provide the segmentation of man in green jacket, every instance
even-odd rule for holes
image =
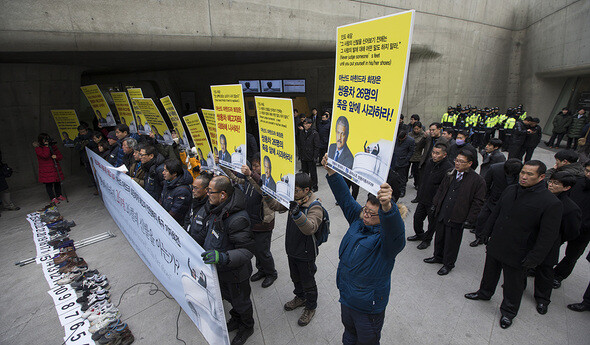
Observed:
[[[568,130],[572,122],[573,118],[566,106],[560,112],[556,114],[553,120],[553,126],[552,135],[549,141],[544,143],[550,148],[559,148],[560,143],[564,136]],[[555,139],[557,141],[555,144]]]
[[[578,110],[577,114],[573,116],[572,122],[567,133],[568,137],[567,144],[566,148],[576,150],[578,145],[578,138],[585,136],[586,133],[583,133],[583,128],[588,122],[588,117],[585,112],[584,108]]]

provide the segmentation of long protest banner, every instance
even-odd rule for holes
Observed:
[[[151,98],[138,98],[133,100],[135,101],[141,111],[142,116],[146,119],[146,123],[142,126],[145,133],[153,133],[156,140],[167,145],[172,145],[173,142],[171,134],[160,112]]]
[[[217,130],[216,120],[215,115],[215,111],[210,109],[202,109],[203,116],[205,120],[205,122],[209,136],[210,141],[214,154],[214,156],[218,156]]]
[[[241,173],[241,166],[246,164],[246,131],[244,102],[242,88],[239,83],[234,85],[225,85],[211,86],[211,89],[217,125],[217,134],[219,161],[220,165]]]
[[[160,100],[167,113],[172,124],[177,133],[179,140],[178,145],[183,148],[186,150],[190,150],[190,145],[183,126],[179,116],[169,96],[164,96],[166,97],[160,98]]]
[[[98,85],[95,84],[93,85],[82,86],[81,89],[84,94],[89,102],[98,120],[98,124],[102,127],[115,126],[116,122],[110,109]]]
[[[126,93],[124,92],[111,92],[111,97],[114,102],[120,118],[121,123],[128,125],[131,133],[137,133],[137,128],[133,112]]]
[[[204,251],[189,235],[143,188],[124,173],[118,170],[87,148],[87,154],[105,206],[120,229],[136,252],[160,282],[179,304],[199,329],[209,344],[230,344],[225,319],[222,300],[216,271],[214,265],[204,264],[200,255]]]
[[[77,116],[75,110],[71,109],[65,110],[51,110],[52,115],[58,128],[64,146],[69,147],[74,147],[74,140],[78,134],[78,130],[77,128],[80,124]]]
[[[201,169],[206,170],[213,170],[215,167],[215,160],[206,134],[198,113],[187,115],[182,118],[186,124],[195,146],[197,150],[199,160],[201,165]]]
[[[393,15],[338,27],[337,34],[337,53],[333,104],[334,108],[328,151],[328,166],[368,191],[376,194],[380,185],[386,181],[397,135],[398,119],[402,105],[411,47],[414,11],[408,11]]]
[[[294,200],[296,164],[295,155],[295,131],[292,113],[293,109],[292,99],[288,99],[264,97],[255,97],[256,108],[258,119],[260,138],[260,146],[262,169],[262,190],[288,208],[289,202]]]
[[[142,115],[141,110],[135,101],[135,99],[140,98],[144,98],[141,88],[128,88],[127,91],[136,119],[136,124],[137,130],[139,134],[150,134],[144,130],[147,123]]]

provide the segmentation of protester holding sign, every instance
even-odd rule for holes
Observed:
[[[181,163],[174,159],[169,159],[164,162],[163,176],[164,180],[162,193],[159,201],[162,206],[179,224],[183,225],[186,214],[189,210],[192,199],[192,194],[190,186],[192,185],[193,179],[189,172],[183,168]]]
[[[353,199],[342,177],[327,166],[327,154],[321,163],[326,167],[328,183],[350,226],[340,243],[337,277],[337,285],[340,292],[341,319],[345,329],[342,338],[343,344],[379,344],[386,309],[390,293],[391,275],[397,256],[405,246],[405,226],[397,206],[392,199],[393,190],[387,183],[381,185],[377,197],[370,193],[364,208]]]
[[[288,258],[289,268],[291,279],[294,285],[295,298],[284,305],[286,312],[305,306],[304,310],[298,321],[299,326],[307,326],[314,316],[317,305],[318,291],[315,276],[317,269],[315,262],[319,252],[315,235],[322,224],[325,211],[319,200],[312,190],[312,182],[310,176],[305,173],[298,173],[295,177],[295,201],[290,201],[289,214],[285,235],[285,247]],[[271,208],[280,212],[286,212],[288,209],[269,197],[265,198]]]
[[[249,217],[246,211],[246,199],[242,191],[233,187],[230,180],[224,176],[217,176],[210,181],[208,192],[209,200],[198,213],[191,224],[190,234],[201,247],[205,250],[202,254],[203,262],[207,264],[216,264],[222,296],[233,306],[230,312],[231,317],[227,324],[228,332],[239,330],[232,341],[233,345],[244,344],[253,333],[254,322],[252,301],[250,297],[251,289],[249,279],[252,272],[251,260],[254,250],[254,242],[250,226]]]

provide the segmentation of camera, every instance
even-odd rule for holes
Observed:
[[[58,142],[54,139],[50,137],[48,138],[47,139],[47,144],[50,146],[56,145],[57,143]]]

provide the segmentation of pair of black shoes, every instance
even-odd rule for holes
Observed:
[[[422,233],[423,234],[418,234],[408,237],[407,238],[408,241],[422,241],[416,248],[422,250],[428,248],[430,245],[430,241],[428,240],[424,240],[424,234]]]
[[[264,288],[267,288],[272,285],[277,278],[277,276],[266,275],[266,274],[260,271],[257,272],[251,276],[250,281],[254,282],[258,281],[264,278],[264,279],[261,286]]]
[[[246,328],[240,327],[240,322],[236,319],[232,317],[227,323],[227,329],[229,333],[233,331],[238,330],[237,335],[231,340],[231,345],[240,345],[244,344],[247,340],[254,332],[254,328]]]
[[[463,296],[466,298],[472,300],[482,300],[487,301],[491,299],[489,298],[483,297],[483,296],[478,293],[480,292],[471,292],[473,293],[468,293]],[[509,328],[512,324],[512,319],[506,316],[502,316],[500,320],[500,327],[503,329]]]

